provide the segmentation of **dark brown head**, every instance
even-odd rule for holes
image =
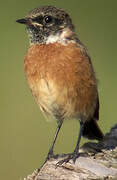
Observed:
[[[30,42],[34,44],[35,43],[50,43],[58,41],[64,41],[68,39],[74,40],[73,39],[73,38],[75,35],[74,30],[75,32],[74,27],[72,23],[72,21],[69,15],[62,9],[57,8],[53,6],[43,6],[39,8],[37,8],[35,9],[30,12],[29,13],[25,18],[17,20],[18,23],[21,23],[26,25],[28,31]]]

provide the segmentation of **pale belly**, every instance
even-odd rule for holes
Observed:
[[[56,118],[61,119],[80,118],[81,116],[85,116],[86,118],[86,119],[93,113],[95,105],[95,100],[93,99],[94,100],[90,103],[88,102],[87,104],[87,97],[85,93],[86,98],[86,102],[83,102],[85,98],[78,94],[78,90],[74,87],[70,86],[66,86],[65,82],[63,86],[59,86],[58,84],[60,83],[56,83],[52,80],[49,80],[41,78],[38,82],[33,81],[31,78],[29,84],[33,94],[42,112],[43,112],[47,115],[50,115]],[[90,92],[89,95],[90,97]]]

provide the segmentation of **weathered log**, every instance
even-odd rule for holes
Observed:
[[[117,180],[117,123],[110,131],[110,132],[105,135],[103,142],[94,143],[92,142],[85,143],[80,149],[80,155],[77,159],[74,165],[71,159],[71,161],[58,166],[56,163],[69,155],[57,155],[56,158],[53,158],[47,161],[43,166],[40,171],[36,170],[34,171],[32,175],[28,175],[26,179],[25,177],[24,180],[111,180],[109,179]]]

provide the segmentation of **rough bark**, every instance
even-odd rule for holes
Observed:
[[[34,171],[32,175],[28,175],[26,179],[25,177],[24,180],[109,180],[114,179],[112,180],[117,180],[117,123],[110,131],[110,132],[105,135],[103,142],[94,143],[90,142],[84,144],[80,149],[80,155],[78,159],[76,160],[75,165],[72,161],[72,159],[69,163],[65,163],[60,166],[56,166],[57,162],[66,157],[68,155],[59,155],[54,158],[47,161],[43,166],[40,171],[36,170]]]

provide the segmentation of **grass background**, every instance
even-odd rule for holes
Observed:
[[[42,5],[55,5],[63,8],[69,12],[76,27],[76,31],[79,37],[88,48],[99,82],[100,110],[100,120],[99,124],[105,134],[116,122],[117,110],[117,1],[103,0],[93,1],[95,0],[74,0],[70,1],[66,0],[22,0],[18,1],[14,0],[6,1],[2,0],[0,8],[0,83],[0,179],[5,180],[7,179],[12,180],[18,180],[24,177],[28,174],[32,173],[32,171],[40,166],[46,155],[56,127],[56,122],[47,123],[38,108],[31,94],[26,81],[23,68],[23,60],[28,47],[29,47],[27,35],[24,26],[16,23],[16,19],[24,17],[28,12],[29,10]],[[78,130],[77,121],[69,121],[64,123],[55,148],[55,152],[71,152],[75,146]]]

